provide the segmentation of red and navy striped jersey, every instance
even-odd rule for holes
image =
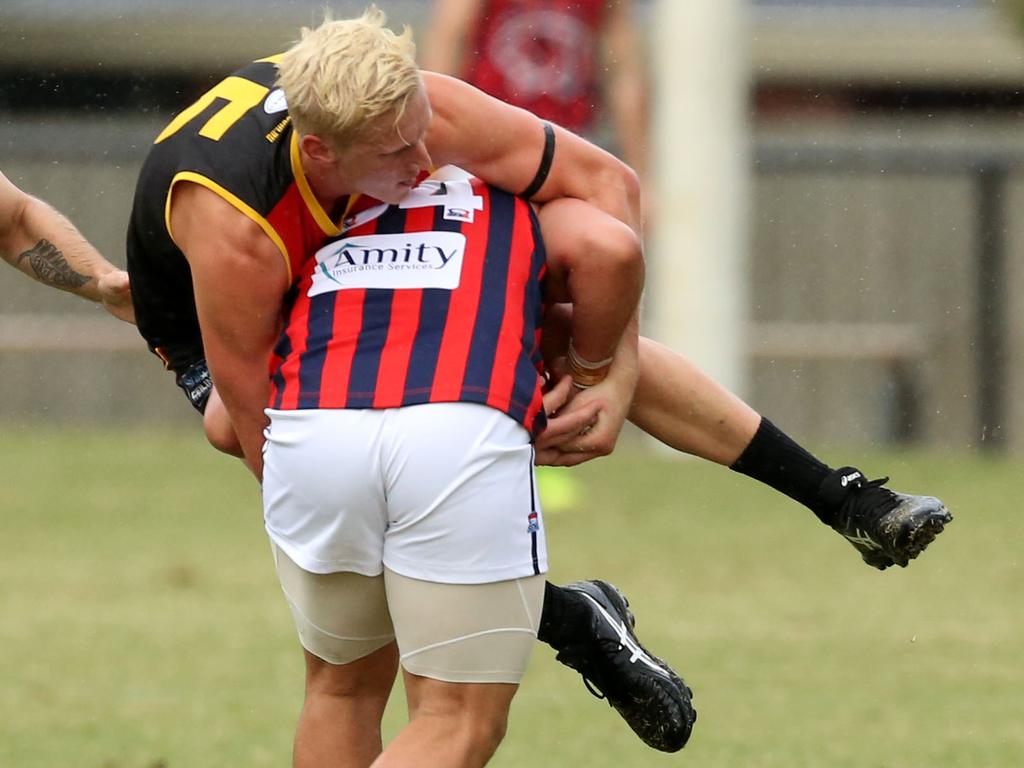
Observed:
[[[435,402],[475,402],[497,408],[521,423],[533,435],[541,430],[545,421],[541,398],[542,362],[539,347],[545,253],[536,217],[528,202],[476,180],[448,182],[426,180],[401,204],[363,211],[340,239],[328,243],[303,265],[284,331],[275,351],[279,364],[273,373],[270,407],[283,410],[325,408],[388,408]]]
[[[143,165],[136,189],[127,242],[128,265],[139,332],[170,368],[180,371],[204,356],[189,265],[170,232],[169,203],[174,186],[183,181],[199,184],[214,192],[260,226],[278,248],[290,276],[297,273],[302,260],[326,240],[339,234],[340,228],[318,202],[303,174],[297,143],[282,90],[275,87],[278,56],[251,63],[220,82],[172,120],[155,141]]]

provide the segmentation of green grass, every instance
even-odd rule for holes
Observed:
[[[575,674],[557,664],[546,646],[538,645],[494,766],[653,766],[688,763],[706,768],[846,767],[875,768],[1024,766],[1024,626],[1020,497],[1024,463],[962,456],[878,455],[826,456],[895,475],[895,487],[940,494],[954,510],[957,522],[907,571],[876,572],[804,509],[748,480],[702,462],[677,460],[632,449],[574,471],[583,488],[576,506],[547,515],[553,581],[599,576],[615,581],[631,597],[643,642],[675,665],[694,689],[700,717],[692,742],[680,755],[664,756],[644,748],[606,705],[587,694]],[[257,488],[235,461],[215,455],[195,433],[58,433],[6,428],[0,449],[3,498],[0,533],[0,767],[179,768],[286,766],[301,693],[301,658],[263,536]],[[389,735],[401,725],[403,707],[396,701],[386,718]]]

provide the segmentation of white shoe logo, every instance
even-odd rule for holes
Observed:
[[[846,487],[853,481],[857,479],[864,477],[860,472],[855,472],[848,475],[841,477],[841,486]]]
[[[652,660],[629,634],[627,623],[614,619],[593,597],[581,591],[581,594],[593,603],[603,617],[615,630],[620,647],[628,648],[630,652],[630,663],[634,663],[639,660],[662,676],[666,676],[665,671],[656,663]]]
[[[882,546],[876,542],[865,532],[855,528],[855,535],[843,534],[844,537],[853,544],[862,546],[872,550],[881,550]]]

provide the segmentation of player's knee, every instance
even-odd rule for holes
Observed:
[[[495,752],[507,733],[508,710],[482,708],[474,706],[467,706],[446,713],[445,719],[448,723],[452,739],[455,743],[460,744],[467,754],[489,756]]]
[[[586,247],[586,252],[600,263],[600,268],[632,282],[642,281],[644,266],[643,248],[641,239],[631,228],[616,220],[605,218],[601,225],[588,233]]]
[[[204,413],[203,423],[204,429],[208,442],[219,451],[238,457],[242,457],[242,449],[232,424],[223,406],[216,406],[211,402]]]
[[[481,753],[492,754],[498,747],[506,735],[508,718],[507,711],[493,713],[473,718],[473,722],[469,727],[468,736],[474,746],[475,750]]]
[[[305,694],[307,705],[313,707],[324,706],[335,708],[342,706],[355,713],[362,713],[370,717],[381,715],[388,700],[395,672],[393,659],[396,653],[390,645],[368,656],[348,664],[338,665],[327,662],[306,651],[306,687]]]
[[[567,271],[575,274],[575,281],[595,281],[599,284],[613,286],[617,295],[632,295],[638,300],[643,285],[644,273],[644,261],[642,241],[636,232],[622,222],[605,215],[595,216],[588,218],[586,226],[576,225],[569,247],[557,257],[563,261]]]
[[[342,667],[333,667],[325,663],[324,673],[319,675],[311,675],[307,677],[306,694],[307,698],[314,698],[323,697],[336,700],[360,700],[372,698],[380,692],[381,686],[379,679],[364,675],[357,675],[349,674],[348,670]]]

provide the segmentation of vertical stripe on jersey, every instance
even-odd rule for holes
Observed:
[[[344,403],[348,392],[354,364],[353,353],[356,348],[355,343],[347,343],[349,339],[359,338],[362,330],[363,314],[367,291],[363,289],[348,289],[336,292],[337,297],[331,330],[329,336],[333,339],[332,344],[324,346],[326,358],[319,383],[319,389],[317,393],[310,392],[311,408],[324,407],[324,401],[340,403]]]
[[[326,240],[319,226],[306,206],[296,185],[292,183],[267,215],[267,221],[279,235],[287,249],[287,266],[289,283],[296,279],[301,273],[303,263]]]
[[[297,376],[291,369],[285,374],[286,381],[298,381],[297,391],[282,399],[286,408],[319,408],[326,401],[344,402],[347,395],[352,366],[352,352],[356,345],[344,343],[358,337],[362,323],[362,315],[366,291],[360,288],[322,294],[309,298],[308,292],[312,284],[311,272],[307,269],[298,286],[298,297],[289,322],[289,329],[302,328],[301,346],[297,333],[294,339],[295,351],[292,361],[298,365]]]
[[[442,344],[442,333],[424,333],[418,335],[412,347],[407,378],[405,384],[405,403],[410,405],[430,402],[436,373],[440,366],[439,361]],[[433,288],[422,291],[419,322],[422,327],[437,325],[439,319],[446,324],[454,291]],[[428,209],[433,217],[432,231],[460,232],[462,228],[460,222],[444,219],[444,206],[437,206]],[[467,280],[467,273],[472,271],[466,259],[464,263],[460,286]]]
[[[314,408],[318,406],[328,346],[334,322],[336,307],[334,297],[329,294],[319,294],[308,301],[308,314],[305,325],[306,331],[305,350],[311,350],[302,354],[299,375],[298,408]]]
[[[375,395],[388,328],[396,291],[381,289],[366,289],[361,315],[361,326],[352,361],[346,408],[366,408],[375,406]],[[377,221],[377,232],[404,232],[406,212],[396,207],[390,207]],[[344,294],[345,290],[337,292]]]
[[[484,281],[491,260],[489,231],[494,220],[493,205],[496,197],[490,189],[474,186],[474,192],[485,196],[483,211],[476,211],[473,225],[462,229],[467,238],[466,253],[486,253],[486,258],[467,259],[464,263],[459,289],[452,294],[438,358],[430,402],[451,402],[460,400],[469,366],[478,314],[483,311],[480,304]],[[489,371],[482,379],[484,388],[489,380]],[[507,228],[503,222],[500,228]],[[502,261],[507,261],[507,253]]]
[[[283,363],[288,360],[292,352],[291,340],[287,332],[281,334],[279,340],[274,349],[271,366],[271,398],[270,407],[277,409],[282,409],[283,397],[287,381],[283,371]]]
[[[305,291],[308,287],[308,279],[301,279],[298,287],[301,291],[288,311],[284,330],[275,349],[275,353],[283,359],[276,376],[272,377],[272,385],[278,388],[273,398],[273,407],[285,410],[298,408],[299,398],[299,375],[307,345],[309,303],[305,296]]]
[[[511,236],[511,248],[505,290],[504,305],[487,404],[509,414],[518,421],[523,422],[535,389],[537,372],[526,370],[526,382],[517,381],[518,363],[523,357],[525,351],[528,355],[533,349],[533,340],[530,325],[534,318],[526,318],[524,310],[529,282],[534,275],[534,263],[535,249],[532,242],[531,218],[525,210],[526,203],[513,199],[513,206],[523,207],[514,214]]]
[[[506,359],[503,348],[509,341],[501,338],[501,330],[505,319],[508,297],[507,282],[510,277],[510,248],[512,243],[515,220],[515,198],[508,194],[493,189],[490,196],[491,224],[487,229],[488,235],[481,294],[488,297],[488,301],[479,305],[462,391],[464,397],[470,398],[484,396],[489,400],[496,359]],[[521,303],[510,308],[521,315],[523,307]],[[513,372],[509,371],[498,373],[502,380]]]
[[[407,380],[412,352],[420,326],[424,289],[401,289],[393,291],[393,299],[385,344],[382,352],[376,387],[376,393],[373,403],[373,408],[386,408],[397,407],[404,404],[404,396],[408,389]],[[415,208],[407,211],[404,226],[405,230],[425,231],[431,228],[436,208]]]
[[[538,219],[531,209],[527,212],[534,245],[524,297],[524,307],[534,307],[533,316],[526,316],[521,339],[522,354],[517,361],[516,376],[516,390],[513,395],[513,402],[527,403],[522,423],[531,434],[536,434],[546,426],[546,415],[543,410],[542,388],[535,383],[544,367],[540,347],[540,341],[542,325],[542,308],[544,304],[543,281],[546,271],[546,252]]]

